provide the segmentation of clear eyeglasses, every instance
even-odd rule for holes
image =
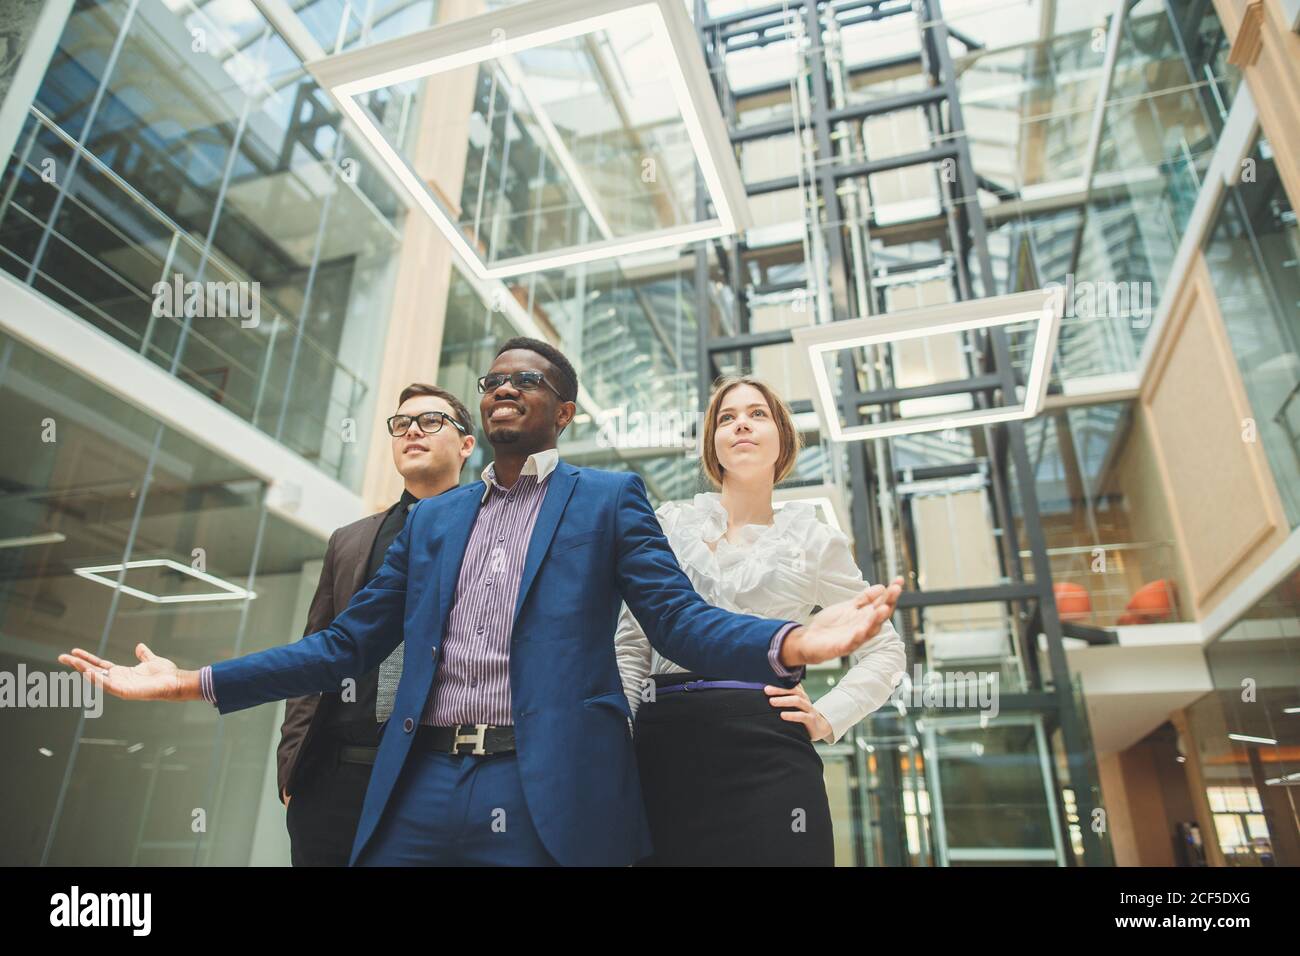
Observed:
[[[446,413],[439,411],[429,411],[413,416],[398,414],[387,419],[388,433],[393,437],[400,437],[406,434],[412,422],[416,422],[423,433],[431,435],[439,432],[443,426],[444,421],[455,427],[462,435],[467,434],[467,430],[462,424]]]

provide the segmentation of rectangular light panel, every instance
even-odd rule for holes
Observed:
[[[525,3],[430,28],[389,41],[313,61],[307,65],[319,83],[350,118],[407,191],[412,204],[426,214],[481,279],[497,279],[736,234],[750,224],[745,191],[693,25],[679,0],[531,0]],[[612,235],[602,211],[592,203],[593,192],[553,125],[540,110],[537,122],[554,164],[570,177],[569,187],[582,200],[601,234],[600,239],[487,262],[442,198],[416,172],[380,128],[371,112],[357,99],[367,93],[497,59],[506,75],[515,81],[522,103],[532,106],[535,95],[521,77],[517,54],[606,31],[625,30],[638,24],[646,28],[654,64],[661,64],[715,211],[714,218],[626,235]]]
[[[256,598],[256,594],[215,576],[169,559],[148,559],[100,566],[77,568],[73,570],[75,574],[151,603],[160,604],[230,601]],[[164,567],[195,578],[217,588],[217,592],[179,595],[159,595],[120,584],[114,579],[103,575],[120,573],[124,568],[131,569],[154,567]]]
[[[1031,417],[1039,413],[1045,397],[1064,303],[1060,290],[1044,289],[898,312],[886,316],[849,320],[793,329],[795,349],[808,365],[815,384],[813,401],[826,435],[836,441],[854,441],[975,426]],[[1010,325],[1034,321],[1037,326],[1023,403],[947,414],[930,415],[879,423],[867,423],[846,427],[842,423],[824,358],[829,354],[851,348],[879,345],[976,329]]]

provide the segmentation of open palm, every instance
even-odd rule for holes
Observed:
[[[141,642],[134,650],[140,663],[131,667],[114,664],[80,648],[74,648],[71,653],[58,656],[60,662],[77,670],[113,695],[124,699],[145,700],[170,700],[179,698],[179,670],[172,661],[155,655]]]
[[[902,577],[896,579],[887,587],[878,584],[864,590],[858,597],[828,606],[814,616],[803,634],[800,649],[806,663],[817,663],[845,656],[877,635],[885,622],[893,615],[902,587]]]

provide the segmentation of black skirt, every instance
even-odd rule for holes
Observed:
[[[833,866],[834,858],[833,832],[821,758],[802,723],[784,720],[763,690],[711,689],[670,693],[639,705],[634,738],[643,793],[655,854],[640,865],[725,866]],[[698,674],[653,675],[657,688],[699,679]]]

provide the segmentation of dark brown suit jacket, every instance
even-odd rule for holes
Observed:
[[[353,597],[366,583],[365,573],[373,547],[387,511],[383,511],[337,529],[330,537],[318,585],[310,606],[304,636],[323,630],[347,607]],[[292,797],[296,772],[307,764],[312,752],[312,744],[330,711],[330,704],[338,699],[336,695],[319,694],[288,700],[277,755],[279,792],[282,800],[286,790]]]

